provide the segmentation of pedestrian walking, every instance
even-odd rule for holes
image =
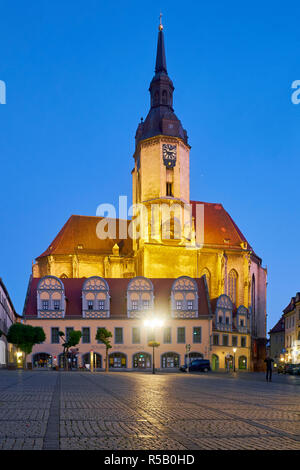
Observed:
[[[274,360],[268,356],[267,356],[265,360],[264,361],[266,364],[266,381],[272,382],[272,362],[274,362]]]

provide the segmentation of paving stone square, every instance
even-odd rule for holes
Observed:
[[[288,450],[300,450],[300,377],[292,380],[274,377],[272,384],[265,383],[263,374],[232,375],[210,373],[206,374],[156,373],[158,374],[126,372],[95,373],[74,371],[14,371],[0,370],[0,449],[22,450],[39,449],[84,450]]]

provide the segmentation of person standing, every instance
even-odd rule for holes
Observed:
[[[272,362],[274,362],[274,360],[268,356],[267,357],[264,361],[266,364],[266,381],[272,382]]]

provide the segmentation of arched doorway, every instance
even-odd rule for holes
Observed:
[[[212,370],[217,371],[219,370],[219,359],[218,355],[214,354],[212,356]]]
[[[127,358],[125,354],[123,353],[118,352],[114,353],[111,353],[109,356],[109,367],[112,368],[126,368],[127,366]]]
[[[70,352],[65,356],[62,352],[59,356],[59,367],[62,368],[67,368],[71,370],[72,369],[77,369],[78,365],[78,355],[72,352]]]
[[[99,353],[95,353],[94,351],[94,368],[97,369],[101,369],[102,367],[102,357]],[[87,354],[82,355],[82,359],[83,365],[87,365],[90,366],[90,353],[85,353]]]
[[[246,356],[240,356],[238,360],[238,368],[241,370],[246,370],[247,368],[247,360]]]
[[[52,367],[52,357],[50,354],[46,353],[38,353],[34,354],[32,359],[33,367],[36,368],[43,368]]]
[[[164,353],[161,357],[161,367],[164,368],[179,368],[180,358],[179,354],[178,354],[174,352],[167,352],[169,353]]]
[[[143,352],[141,352],[133,355],[133,368],[142,369],[152,368],[151,367],[151,355],[147,353]]]
[[[228,354],[225,358],[225,369],[228,371],[233,369],[233,356]]]

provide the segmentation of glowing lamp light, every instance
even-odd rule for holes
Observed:
[[[159,318],[151,318],[153,319],[148,319],[144,320],[144,326],[154,328],[158,327],[162,327],[164,323],[165,322],[161,319]]]

